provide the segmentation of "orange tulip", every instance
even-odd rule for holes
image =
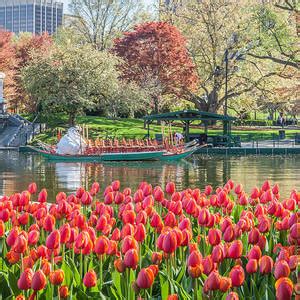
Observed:
[[[51,266],[50,262],[46,261],[48,260],[43,260],[42,263],[41,268],[44,274],[47,276],[50,274],[51,270]]]
[[[188,272],[189,274],[192,278],[196,278],[200,277],[203,272],[203,265],[201,264],[199,264],[193,267],[194,266],[188,266]]]
[[[124,259],[124,263],[125,267],[130,268],[132,268],[134,271],[137,267],[138,261],[139,260],[138,253],[136,249],[129,249],[125,254]]]
[[[26,268],[24,272],[21,275],[17,283],[19,289],[22,290],[27,290],[31,288],[31,284],[34,273],[31,268]]]
[[[6,258],[10,264],[14,264],[18,262],[20,259],[20,254],[15,252],[16,251],[10,250],[12,251],[8,251],[6,255]]]
[[[4,224],[3,220],[0,219],[0,238],[4,236],[5,232],[5,222]]]
[[[114,266],[116,270],[120,273],[123,273],[125,271],[126,267],[124,263],[121,258],[119,258],[114,261]]]
[[[290,269],[288,263],[286,261],[282,260],[279,261],[275,263],[274,275],[275,279],[278,279],[282,277],[288,277],[290,273]]]
[[[83,284],[88,288],[90,288],[96,286],[97,282],[97,276],[94,270],[89,270],[85,275],[83,279]]]
[[[35,291],[41,290],[45,287],[47,282],[46,277],[42,270],[37,270],[39,271],[35,272],[32,278],[31,284],[31,288]]]
[[[231,278],[225,277],[221,277],[220,282],[220,291],[225,292],[229,290],[231,288],[232,284]]]
[[[167,300],[178,300],[179,299],[177,294],[170,294],[172,295],[168,295]]]
[[[25,296],[21,294],[17,296],[16,299],[17,300],[26,300]]]
[[[245,278],[245,274],[243,268],[241,266],[237,265],[232,268],[229,275],[232,281],[232,286],[235,287],[241,286],[244,282]]]
[[[265,255],[264,257],[263,255],[259,261],[260,273],[263,274],[267,274],[271,273],[273,266],[274,263],[273,262],[272,258],[269,256]]]
[[[64,299],[65,298],[67,298],[69,294],[68,287],[65,285],[61,286],[59,289],[59,293],[60,297]]]
[[[49,279],[52,284],[55,285],[59,285],[63,282],[64,278],[64,271],[62,269],[58,269],[50,273]]]
[[[281,300],[288,300],[292,298],[293,288],[293,284],[291,280],[289,278],[285,277],[282,277],[275,282],[276,295],[276,299]]]

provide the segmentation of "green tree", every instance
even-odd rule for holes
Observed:
[[[31,62],[23,70],[22,78],[25,89],[36,99],[42,110],[48,113],[53,112],[64,112],[68,114],[69,118],[69,124],[73,126],[76,116],[86,110],[95,108],[99,102],[107,102],[119,85],[118,76],[115,67],[117,61],[115,57],[105,52],[100,52],[87,45],[80,46],[71,44],[67,44],[62,47],[57,46],[53,48],[48,56],[37,55],[33,57]]]

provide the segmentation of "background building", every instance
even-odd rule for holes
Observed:
[[[44,32],[48,32],[50,34],[54,33],[58,27],[62,25],[63,19],[63,3],[58,2],[50,0],[0,0],[0,29],[4,29],[13,32],[17,34],[21,32],[30,32],[36,34],[40,34]]]

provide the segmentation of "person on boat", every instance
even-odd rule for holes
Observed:
[[[184,136],[180,133],[176,132],[175,135],[175,139],[176,145],[181,144],[184,139]]]

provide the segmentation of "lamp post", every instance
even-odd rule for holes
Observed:
[[[0,73],[0,114],[5,114],[6,111],[5,106],[3,90],[5,74],[1,72]]]
[[[226,49],[224,54],[225,68],[225,93],[224,110],[224,115],[227,116],[228,112],[227,113],[228,108],[228,104],[227,100],[228,94],[228,49]]]

